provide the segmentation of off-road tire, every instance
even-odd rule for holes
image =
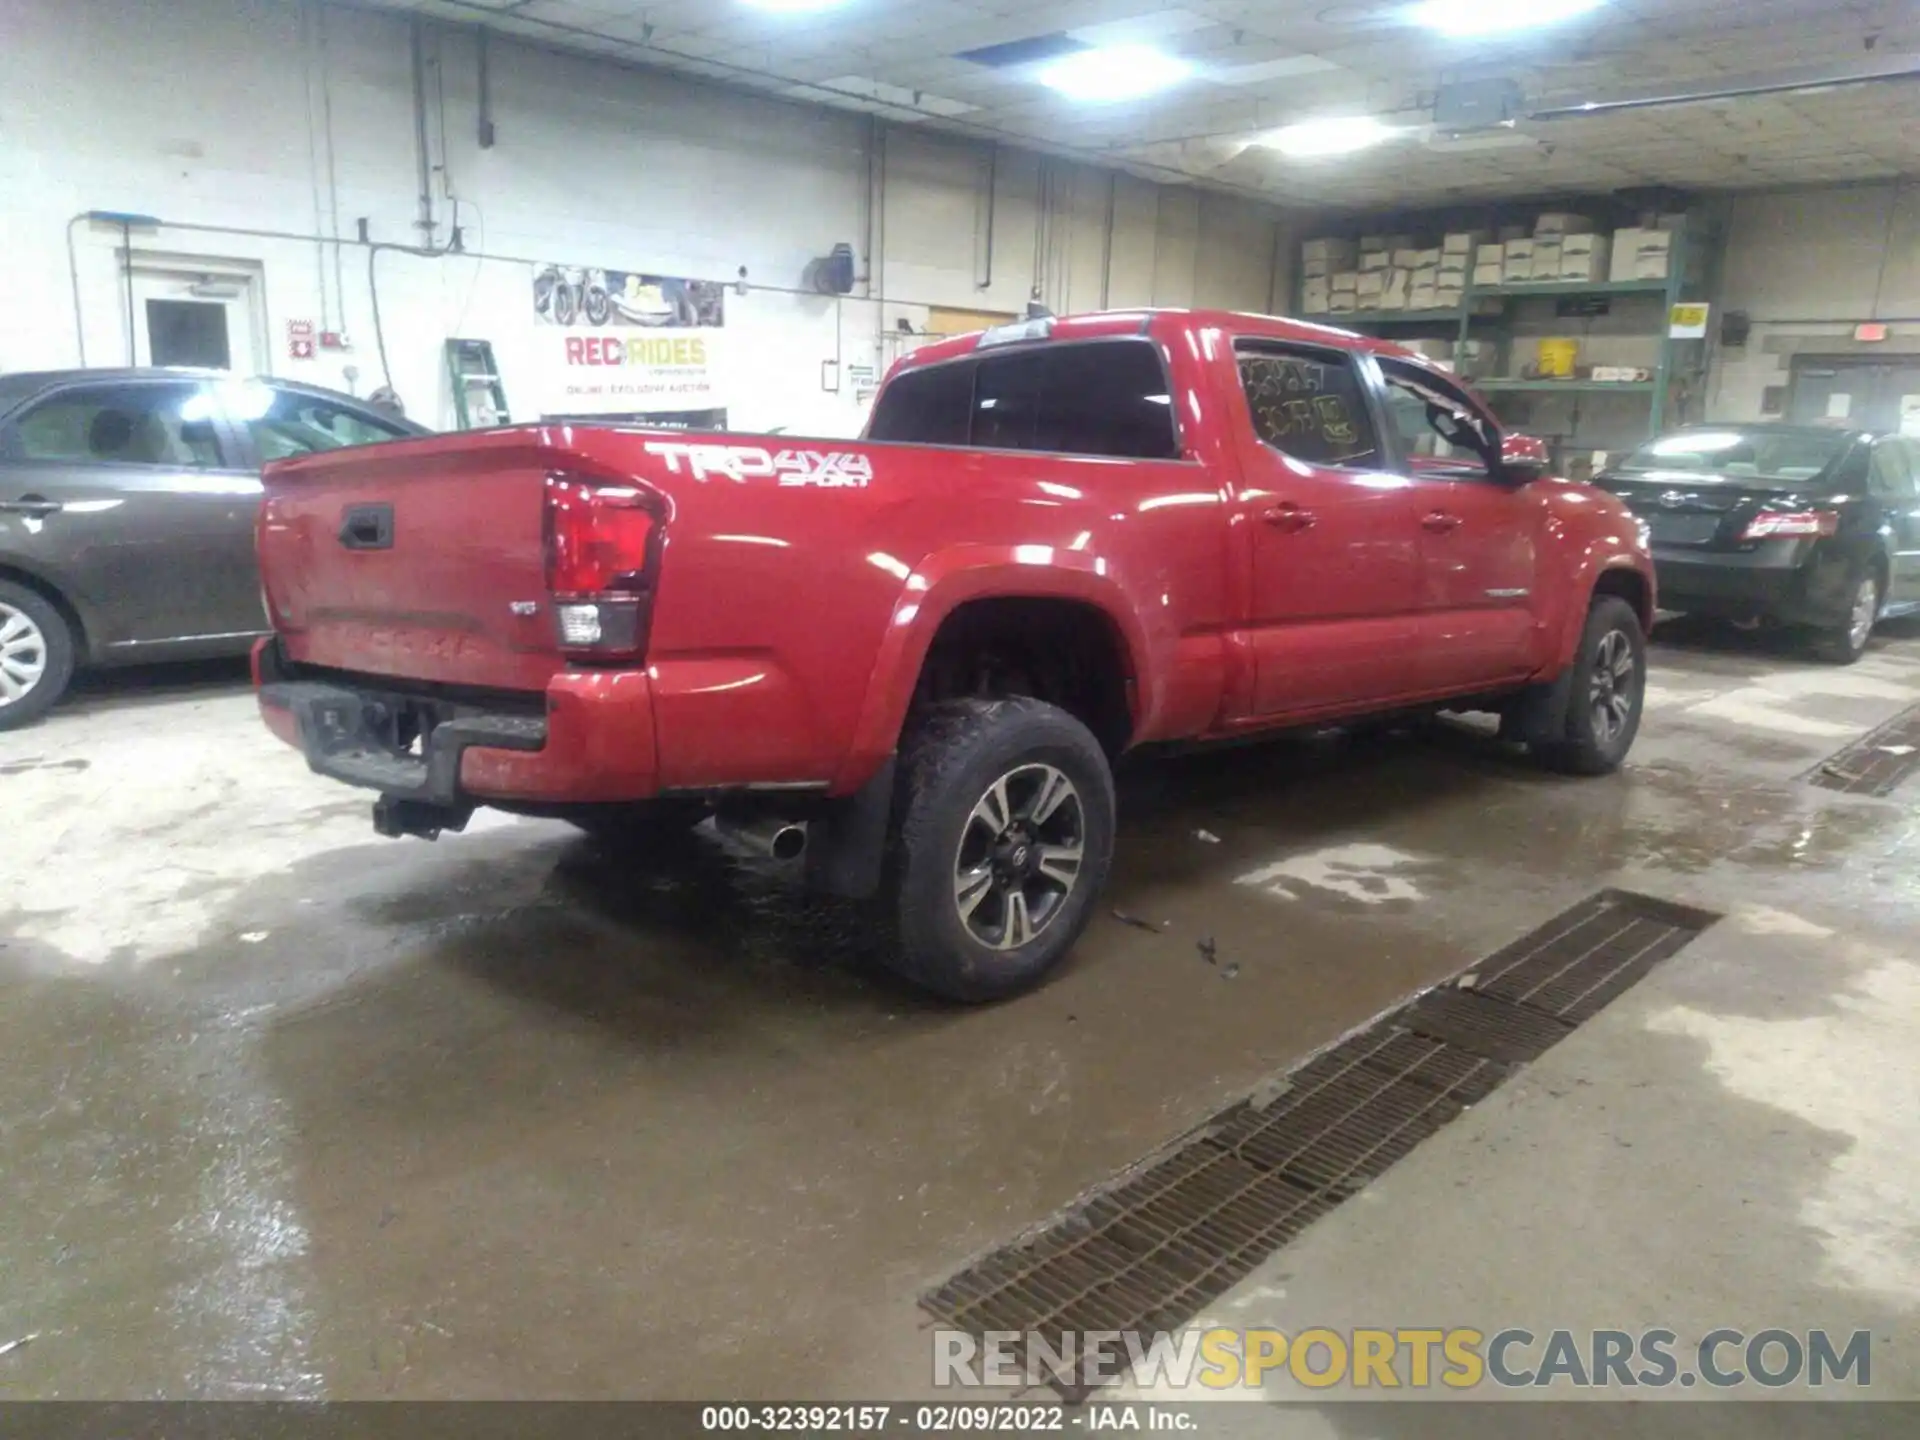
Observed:
[[[1600,596],[1592,606],[1572,665],[1565,716],[1559,736],[1533,744],[1535,758],[1549,769],[1572,775],[1597,776],[1618,771],[1632,747],[1644,712],[1647,671],[1646,642],[1638,614],[1628,602],[1615,596]],[[1604,701],[1600,691],[1613,695],[1624,684],[1630,706],[1618,729],[1608,732],[1600,713]],[[1631,660],[1631,671],[1623,681],[1616,671],[1621,644]],[[1603,687],[1600,671],[1608,670],[1611,683]]]
[[[28,636],[15,636],[15,658],[29,664],[37,661],[37,675],[25,693],[9,701],[0,693],[0,732],[19,728],[38,720],[59,700],[71,684],[76,662],[76,645],[72,629],[57,608],[36,591],[10,581],[0,580],[0,635],[4,635],[17,617],[39,635],[31,650],[25,648]]]
[[[883,954],[890,969],[912,983],[953,1001],[984,1004],[1035,988],[1062,960],[1090,920],[1111,866],[1116,807],[1112,773],[1105,753],[1089,729],[1066,711],[1031,698],[953,700],[929,707],[915,717],[902,747],[883,890],[879,901],[889,933]],[[1033,851],[1063,853],[1077,840],[1080,856],[1073,881],[1025,943],[998,950],[975,933],[981,909],[963,912],[964,859],[991,829],[977,815],[997,785],[1018,803],[1024,786],[1045,784],[1049,770],[1065,778],[1072,792],[1042,825],[1075,824],[1071,837],[1059,846],[1032,841]],[[1011,894],[994,889],[989,899],[1008,920],[1000,938],[1019,935],[1011,918]],[[1030,820],[1015,813],[1007,855],[1018,854]],[[1036,875],[1031,881],[1039,891],[1056,882]]]

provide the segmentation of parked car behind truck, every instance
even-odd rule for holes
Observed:
[[[312,451],[428,433],[338,393],[282,381],[242,381],[209,372],[145,369],[0,374],[0,731],[35,720],[57,701],[77,667],[243,654],[266,629],[254,554],[261,462]]]
[[[1555,769],[1597,775],[1620,765],[1638,730],[1655,590],[1645,541],[1618,500],[1544,476],[1538,450],[1505,440],[1489,412],[1443,371],[1394,346],[1319,327],[1215,312],[1158,312],[1036,322],[927,347],[895,367],[862,442],[582,427],[529,427],[291,460],[269,468],[259,547],[275,636],[255,652],[264,719],[319,772],[376,791],[375,825],[390,836],[458,830],[477,805],[568,819],[601,833],[676,835],[712,812],[736,837],[804,862],[810,884],[875,902],[900,973],[945,996],[982,1001],[1032,986],[1063,957],[1091,915],[1114,849],[1113,760],[1156,742],[1220,740],[1416,707],[1486,708]],[[1446,454],[1411,460],[1388,406],[1424,417]]]
[[[1648,444],[1596,478],[1596,484],[1619,497],[1649,524],[1663,603],[1669,609],[1731,620],[1803,627],[1823,657],[1845,665],[1860,660],[1880,618],[1920,612],[1920,439],[1823,427],[1746,424],[1687,428]]]

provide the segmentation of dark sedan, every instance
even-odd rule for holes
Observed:
[[[42,715],[58,698],[77,667],[243,653],[266,627],[253,555],[262,463],[287,456],[426,433],[419,427],[336,392],[282,381],[164,370],[85,370],[0,376],[0,731]]]
[[[1879,618],[1920,610],[1920,440],[1826,428],[1756,424],[1690,428],[1662,437],[1605,471],[1595,482],[1622,498],[1649,527],[1662,608],[1746,622],[1772,622],[1808,628],[1823,656],[1844,664],[1860,659]]]

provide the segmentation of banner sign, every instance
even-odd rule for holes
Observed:
[[[533,294],[541,413],[549,417],[644,418],[698,416],[723,429],[726,403],[720,369],[725,338],[724,287],[718,283],[617,271],[546,264],[533,267]]]

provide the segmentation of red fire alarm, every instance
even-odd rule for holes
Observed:
[[[1860,343],[1882,343],[1890,338],[1890,326],[1885,323],[1874,322],[1856,325],[1853,338]]]

